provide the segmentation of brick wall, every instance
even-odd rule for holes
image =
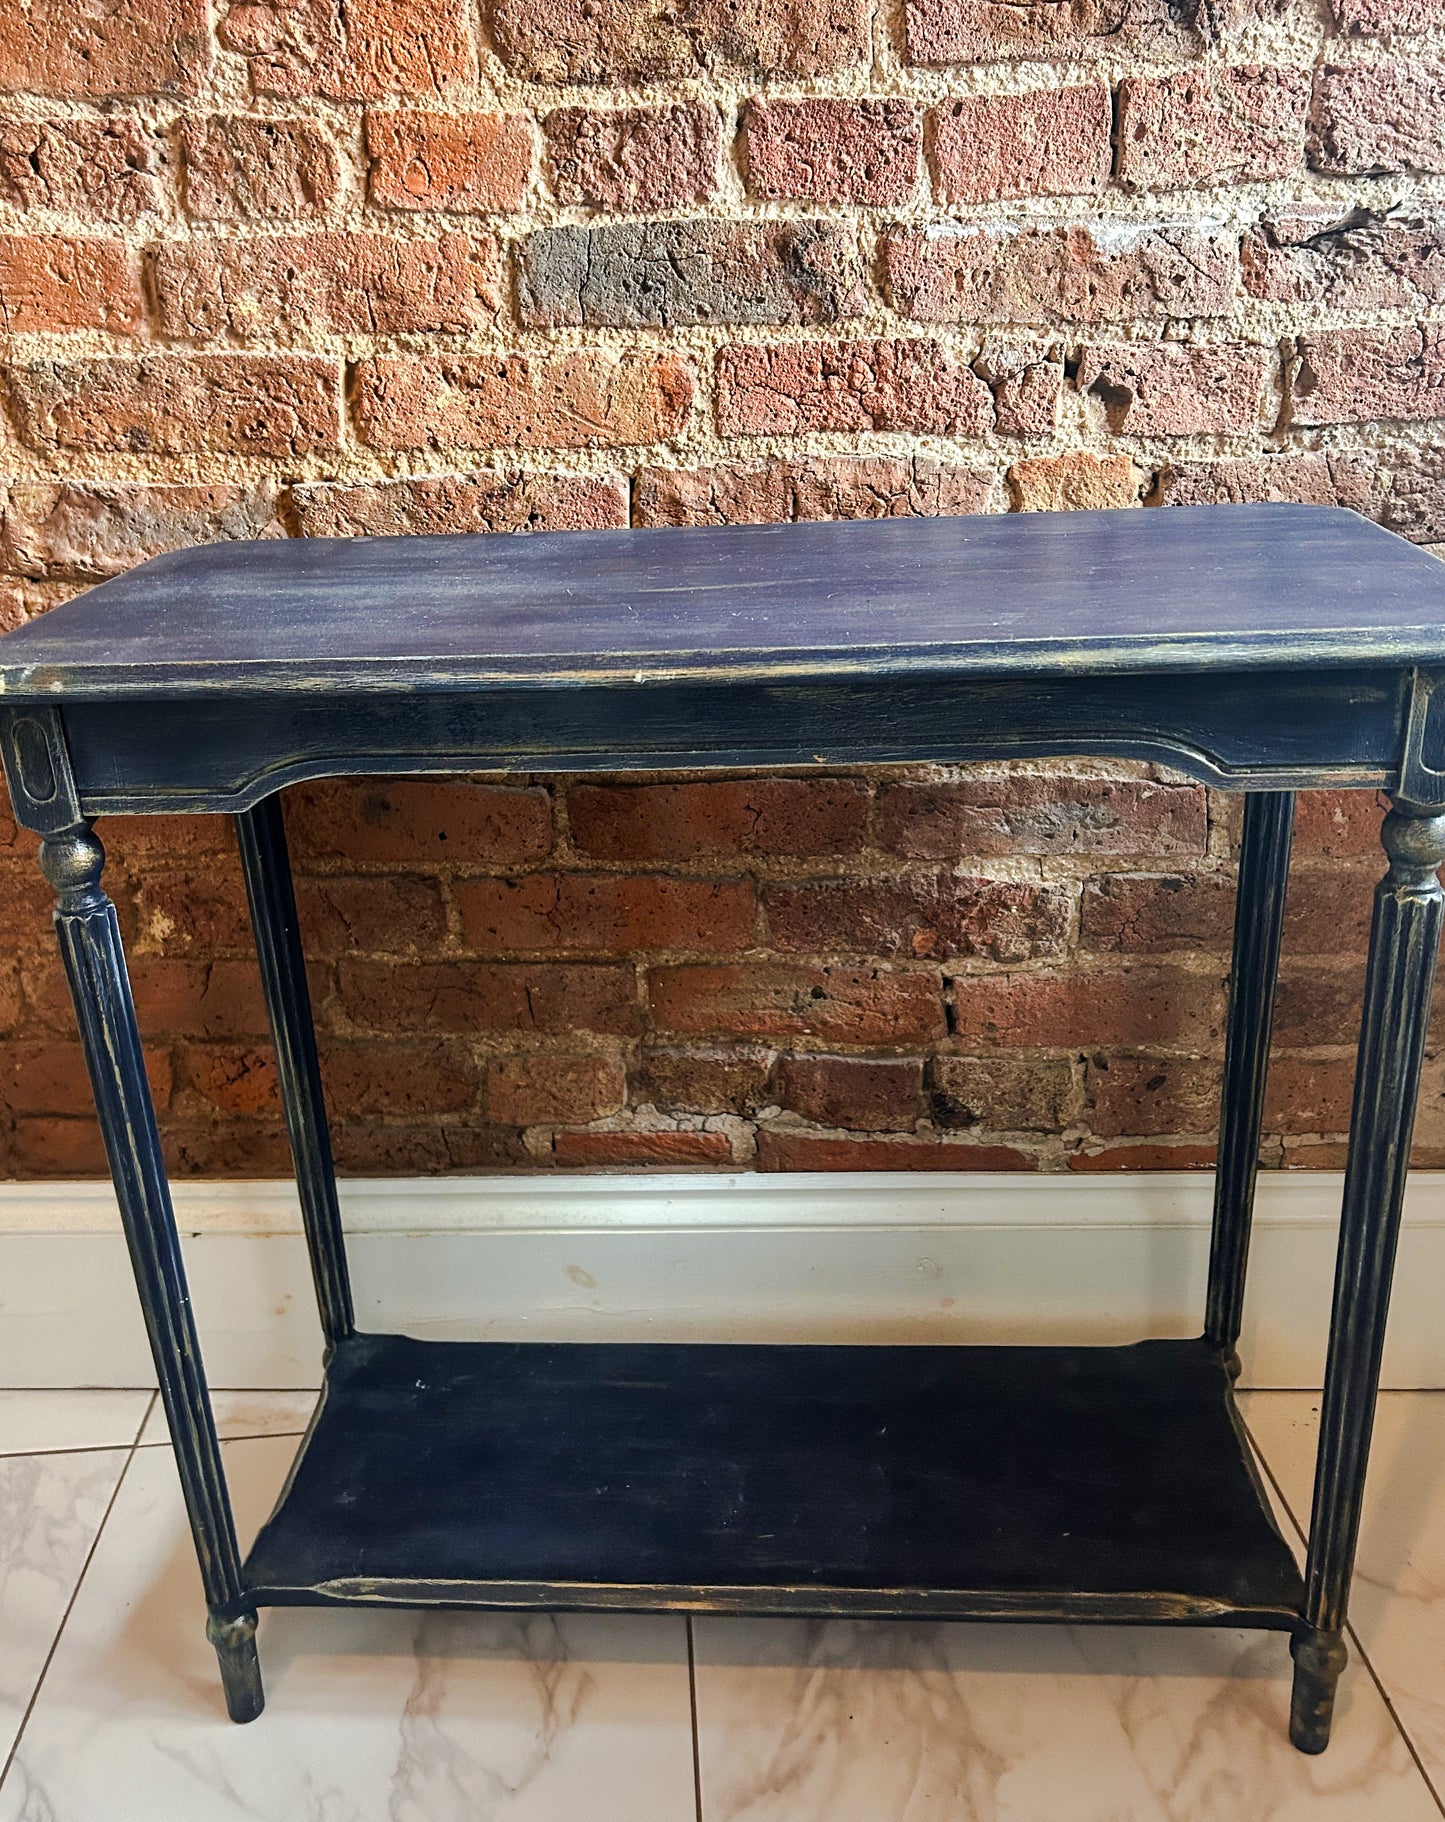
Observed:
[[[1445,540],[1445,9],[1440,0],[1103,0],[1093,6],[965,0],[291,0],[0,0],[0,325],[4,325],[0,619],[11,625],[161,549],[208,538],[692,523],[1278,499],[1342,502],[1425,544]],[[1099,1169],[1207,1163],[1217,1084],[1238,806],[1148,767],[1058,765],[760,778],[344,784],[291,792],[288,808],[340,1157],[353,1172],[615,1164]],[[131,820],[105,829],[174,1167],[207,1175],[284,1169],[272,1075],[228,827]],[[1369,797],[1304,801],[1269,1126],[1270,1163],[1338,1164],[1379,812]],[[32,841],[0,825],[0,1172],[27,1177],[100,1168]],[[1445,1165],[1445,1060],[1432,1057],[1417,1151]]]

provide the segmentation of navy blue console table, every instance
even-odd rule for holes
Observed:
[[[1317,1752],[1328,1739],[1441,918],[1445,822],[1445,566],[1345,511],[1270,506],[713,529],[225,544],[161,556],[0,641],[0,746],[18,820],[36,832],[185,1494],[230,1714],[246,1721],[263,1705],[254,1631],[260,1603],[592,1608],[1244,1625],[1292,1634],[1294,1743]],[[471,1344],[357,1332],[278,794],[290,782],[337,774],[842,765],[1133,754],[1246,795],[1207,1310],[1200,1339],[1083,1348]],[[234,812],[324,1332],[325,1389],[280,1503],[243,1561],[233,1523],[95,817],[111,813]],[[1233,1401],[1234,1379],[1295,789],[1384,789],[1386,873],[1375,898],[1308,1558],[1302,1575],[1275,1525]]]

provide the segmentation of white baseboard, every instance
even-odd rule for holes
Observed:
[[[342,1192],[360,1325],[430,1335],[492,1338],[1104,1342],[1199,1332],[1213,1179],[1206,1173],[1064,1176],[872,1173],[856,1175],[527,1176],[346,1182]],[[113,1197],[105,1183],[0,1184],[0,1386],[145,1385],[153,1379]],[[214,1386],[306,1386],[319,1377],[319,1343],[295,1191],[288,1182],[212,1182],[177,1185],[176,1201],[207,1369]],[[1335,1173],[1268,1173],[1260,1179],[1245,1336],[1246,1384],[1303,1387],[1319,1385],[1342,1179]],[[1385,1368],[1387,1385],[1445,1387],[1445,1172],[1418,1172],[1410,1183]]]

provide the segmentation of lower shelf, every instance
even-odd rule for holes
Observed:
[[[1303,1600],[1300,1574],[1268,1511],[1218,1354],[1200,1340],[1082,1348],[453,1343],[359,1335],[336,1349],[318,1413],[275,1512],[260,1534],[243,1571],[255,1599],[269,1603],[348,1601],[446,1605],[665,1608],[764,1613],[1064,1618],[1291,1626]]]

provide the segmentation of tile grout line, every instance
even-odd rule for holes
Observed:
[[[86,1455],[94,1453],[112,1453],[118,1450],[127,1450],[141,1445],[135,1441],[129,1442],[119,1440],[111,1443],[29,1449],[0,1450],[0,1460],[23,1459],[29,1457],[48,1458],[60,1455]]]
[[[240,1432],[233,1434],[218,1435],[218,1440],[222,1447],[241,1441],[278,1439],[297,1439],[305,1436],[306,1430],[298,1428],[294,1430],[269,1430]],[[174,1446],[168,1433],[148,1442],[139,1442],[135,1446],[142,1449],[169,1448]]]
[[[21,1748],[27,1728],[62,1636],[138,1449],[140,1436],[151,1414],[158,1394],[153,1392],[144,1409],[112,1492],[76,1579],[15,1733],[14,1741],[0,1771],[0,1789],[5,1784]]]
[[[1445,1802],[1423,1762],[1409,1731],[1401,1719],[1380,1675],[1353,1626],[1347,1621],[1345,1629],[1359,1659],[1374,1685],[1428,1791],[1445,1818]],[[1254,1453],[1302,1546],[1308,1551],[1308,1539],[1280,1482],[1243,1412],[1239,1415]]]
[[[689,1613],[685,1618],[688,1664],[688,1671],[696,1822],[703,1822],[703,1806],[698,1719],[695,1646],[693,1616]]]

